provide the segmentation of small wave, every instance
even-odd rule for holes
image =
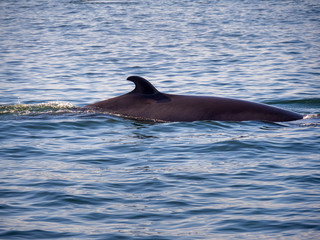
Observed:
[[[47,113],[60,113],[71,112],[76,109],[77,109],[77,107],[70,103],[66,102],[59,102],[55,101],[57,102],[53,102],[34,104],[24,104],[4,105],[0,105],[0,115],[12,114],[13,115],[35,115]]]
[[[138,2],[134,1],[120,1],[104,0],[81,0],[77,1],[72,1],[72,3],[89,4],[121,4],[125,5],[134,4],[138,4]]]
[[[305,116],[304,115],[303,119],[311,119],[318,118],[320,115],[320,114],[309,114]]]
[[[301,120],[299,126],[304,127],[316,127],[320,126],[320,124],[319,120],[320,114],[308,114],[303,117],[303,120],[306,120],[302,122]]]

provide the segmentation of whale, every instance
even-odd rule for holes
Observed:
[[[159,91],[147,80],[139,76],[131,76],[126,79],[134,83],[135,87],[132,91],[122,95],[85,106],[84,109],[105,113],[131,119],[137,120],[157,122],[187,122],[211,120],[216,121],[257,121],[282,122],[298,120],[304,118],[301,114],[264,104],[230,98],[226,98],[213,96],[203,96],[179,95],[163,93]]]

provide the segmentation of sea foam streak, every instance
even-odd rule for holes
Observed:
[[[42,103],[34,104],[24,104],[4,105],[0,105],[0,114],[4,114],[25,115],[29,115],[51,113],[60,113],[69,112],[78,108],[72,104],[68,102],[65,102],[55,101],[53,102]]]

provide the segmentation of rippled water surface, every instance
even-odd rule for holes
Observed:
[[[0,2],[0,191],[0,239],[260,239],[320,239],[320,233],[320,133],[320,4],[317,0],[295,1],[242,1],[238,0],[202,1],[147,0],[143,1],[74,0],[48,1],[9,0]],[[167,93],[229,97],[259,102],[294,111],[304,115],[305,119],[287,123],[245,122],[221,122],[209,121],[185,123],[152,123],[135,121],[114,116],[79,110],[79,107],[131,91],[134,85],[124,79],[131,75],[139,75],[148,79],[161,91]]]

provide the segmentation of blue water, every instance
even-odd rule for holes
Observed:
[[[318,0],[294,1],[243,1],[237,0],[203,1],[147,0],[142,1],[76,0],[45,1],[41,0],[0,0],[0,134],[0,239],[7,239],[295,239],[320,239],[320,5]],[[287,123],[239,122],[146,123],[92,112],[79,111],[78,107],[123,94],[133,89],[133,84],[125,80],[129,75],[139,75],[148,79],[161,91],[167,93],[229,97],[259,102],[294,111],[304,115],[305,119]]]

